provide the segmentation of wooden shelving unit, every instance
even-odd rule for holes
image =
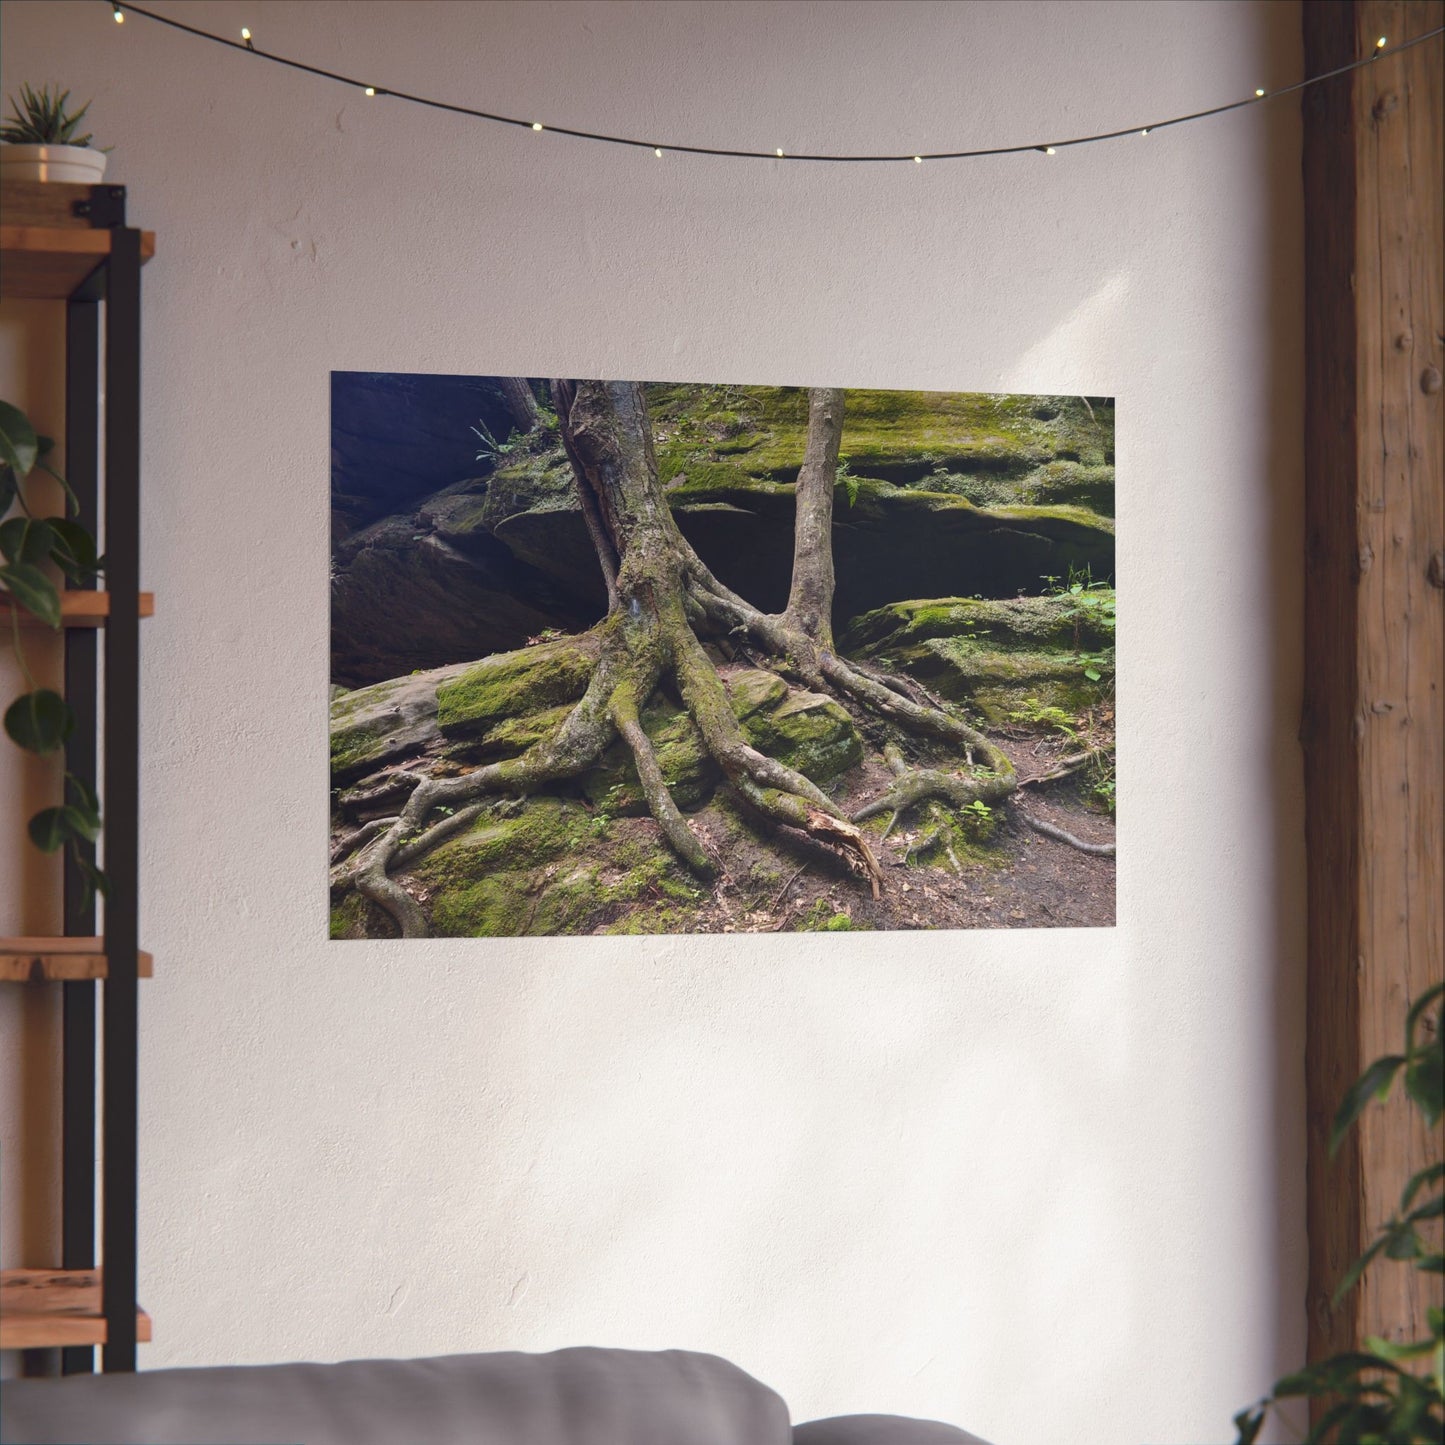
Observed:
[[[100,937],[61,936],[57,937],[0,937],[0,982],[56,982],[105,979],[107,972],[107,958],[104,939]],[[153,977],[153,958],[148,952],[140,951],[137,958],[137,977]]]
[[[107,1322],[101,1309],[102,1283],[98,1270],[38,1270],[0,1271],[0,1349],[89,1348],[107,1343]],[[136,1315],[137,1340],[147,1342],[152,1338],[150,1316],[138,1309]]]
[[[89,627],[104,626],[110,618],[110,596],[108,592],[98,591],[67,590],[61,593],[61,622],[64,627]],[[37,627],[46,625],[23,608],[16,608],[11,602],[0,603],[0,624],[9,629],[13,614],[18,610],[20,625],[26,627]],[[154,594],[142,591],[139,595],[138,615],[143,619],[154,616]]]
[[[0,298],[65,301],[66,378],[65,471],[83,522],[98,537],[103,514],[106,590],[74,589],[62,593],[65,693],[78,723],[65,751],[66,771],[98,791],[102,800],[104,869],[110,884],[102,928],[76,862],[65,859],[64,936],[0,938],[0,983],[63,989],[62,1176],[61,1267],[0,1272],[0,1349],[60,1349],[64,1373],[90,1372],[101,1345],[105,1371],[134,1371],[137,1343],[151,1339],[151,1321],[136,1302],[137,1212],[137,981],[152,974],[152,958],[137,947],[139,679],[139,622],[154,613],[154,597],[139,590],[140,270],[155,251],[155,236],[127,226],[123,187],[5,182],[0,188]],[[0,626],[19,622],[33,636],[40,620],[0,602]],[[95,1112],[99,1072],[101,1117]]]

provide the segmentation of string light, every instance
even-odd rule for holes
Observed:
[[[796,162],[869,163],[971,159],[1039,152],[1054,157],[1061,148],[1097,143],[1212,118],[1268,98],[1276,100],[1373,63],[1387,46],[1387,37],[1381,35],[1367,56],[1308,77],[1271,92],[1256,87],[1253,96],[1138,126],[1078,136],[1052,144],[1027,143],[920,154],[786,154],[781,147],[769,152],[734,148],[669,144],[666,149],[675,153],[741,159],[785,159]],[[431,109],[538,132],[548,129],[562,136],[637,149],[649,149],[660,159],[665,148],[652,141],[561,126],[550,126],[408,92],[381,91],[356,77],[255,49],[250,28],[242,26],[240,43],[138,5],[112,0],[113,16],[119,25],[129,12],[207,42],[248,52],[287,68],[363,89],[369,97],[383,92],[391,98]],[[1445,24],[1395,45],[1394,55],[1445,34]]]

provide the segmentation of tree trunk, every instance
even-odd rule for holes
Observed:
[[[809,420],[805,453],[797,484],[795,526],[795,551],[790,595],[784,617],[824,649],[833,650],[831,619],[834,589],[834,573],[831,532],[838,457],[844,418],[844,392],[840,389],[813,389],[809,394]]]
[[[528,382],[522,378],[507,377],[499,379],[507,406],[512,418],[515,432],[519,434],[530,434],[540,423],[540,414],[534,395]]]

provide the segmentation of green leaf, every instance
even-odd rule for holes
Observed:
[[[1253,1445],[1263,1425],[1265,1418],[1265,1410],[1262,1406],[1241,1411],[1232,1418],[1238,1433],[1235,1445]]]
[[[84,525],[66,518],[49,518],[48,525],[54,537],[50,555],[72,581],[82,583],[92,581],[101,567],[94,540]]]
[[[1434,1349],[1434,1341],[1430,1340],[1396,1343],[1374,1335],[1366,1337],[1365,1344],[1367,1349],[1383,1358],[1395,1361],[1407,1360],[1427,1355]]]
[[[99,893],[103,897],[109,898],[109,884],[106,875],[88,858],[81,854],[77,845],[72,852],[73,860],[84,884],[81,902],[83,908],[89,906],[95,894]]]
[[[1432,1045],[1412,1053],[1405,1070],[1405,1087],[1409,1096],[1425,1116],[1428,1124],[1433,1127],[1445,1112],[1445,1047],[1438,1041]]]
[[[52,628],[58,628],[61,623],[60,599],[54,584],[42,571],[28,563],[0,564],[0,581],[18,603]]]
[[[1388,1258],[1398,1261],[1413,1260],[1422,1254],[1421,1242],[1413,1227],[1402,1226],[1387,1233],[1385,1254]]]
[[[1098,682],[1101,677],[1101,673],[1095,668],[1090,667],[1084,669],[1084,674],[1087,679],[1094,682]]]
[[[1431,1002],[1445,994],[1445,981],[1433,986],[1415,1000],[1407,1015],[1406,1030],[1406,1041],[1407,1051],[1412,1051],[1414,1031],[1420,1017]]]
[[[8,402],[0,401],[0,462],[14,470],[17,479],[25,477],[34,468],[38,455],[38,440],[34,429],[25,414]]]
[[[9,511],[17,496],[18,486],[14,469],[7,464],[0,464],[0,518]]]
[[[59,749],[72,733],[75,725],[74,716],[62,696],[50,689],[41,689],[19,696],[4,713],[4,731],[20,746],[39,755]]]
[[[1389,1235],[1380,1235],[1349,1268],[1332,1296],[1332,1306],[1336,1306],[1353,1287],[1370,1263],[1389,1243]]]
[[[72,836],[65,817],[66,808],[55,806],[41,810],[29,820],[28,833],[35,846],[45,853],[54,852],[63,846]]]
[[[1329,1144],[1329,1156],[1333,1157],[1349,1128],[1372,1098],[1384,1099],[1388,1094],[1396,1073],[1405,1062],[1404,1057],[1392,1055],[1375,1060],[1347,1093],[1337,1113],[1332,1126]]]
[[[16,564],[38,564],[49,558],[54,539],[52,529],[46,522],[23,517],[17,517],[0,524],[0,553],[10,562]]]
[[[1445,1162],[1438,1161],[1417,1172],[1408,1182],[1402,1194],[1400,1206],[1401,1212],[1409,1209],[1412,1201],[1421,1188],[1430,1183],[1445,1177]]]

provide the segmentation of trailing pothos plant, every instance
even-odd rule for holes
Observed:
[[[37,687],[23,648],[22,611],[55,630],[62,626],[61,598],[48,566],[53,564],[67,580],[82,586],[95,580],[103,569],[93,536],[76,518],[78,504],[71,488],[46,462],[54,441],[38,435],[24,412],[0,400],[0,601],[8,604],[12,645],[27,689],[5,707],[3,729],[16,745],[44,756],[60,750],[74,731],[76,717],[63,697],[52,689]],[[89,857],[84,846],[97,840],[101,827],[99,800],[87,782],[67,772],[64,802],[41,810],[28,821],[29,836],[36,846],[49,853],[69,847],[89,896],[107,891],[106,878]],[[67,498],[66,516],[38,516],[28,484],[37,471],[59,482]]]
[[[1270,1396],[1236,1415],[1237,1445],[1252,1445],[1271,1407],[1284,1398],[1324,1398],[1329,1405],[1310,1431],[1305,1445],[1437,1445],[1445,1436],[1445,1309],[1428,1306],[1426,1338],[1400,1343],[1368,1336],[1363,1349],[1331,1357],[1276,1381]],[[1384,1100],[1400,1078],[1408,1098],[1434,1131],[1445,1112],[1445,1046],[1441,1040],[1443,982],[1425,991],[1408,1010],[1404,1052],[1375,1060],[1346,1095],[1333,1123],[1329,1147],[1331,1157],[1371,1100]],[[1445,1209],[1445,1166],[1437,1141],[1436,1158],[1408,1180],[1397,1211],[1343,1278],[1331,1303],[1337,1305],[1366,1271],[1384,1258],[1436,1276],[1445,1272],[1439,1233]]]

